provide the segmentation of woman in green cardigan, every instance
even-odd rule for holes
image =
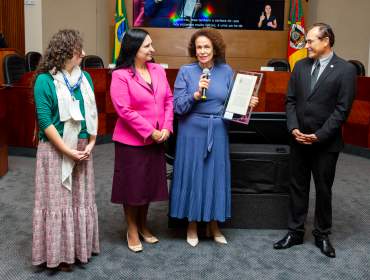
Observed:
[[[95,144],[97,132],[97,111],[91,78],[88,73],[81,71],[79,65],[84,55],[82,44],[82,39],[78,31],[72,30],[61,30],[53,36],[38,68],[34,88],[34,95],[39,131],[39,141],[36,162],[35,189],[35,204],[33,212],[33,232],[32,261],[33,265],[42,265],[51,268],[59,267],[64,270],[71,270],[71,264],[77,262],[86,263],[93,253],[99,253],[98,225],[98,217],[95,199],[94,173],[91,153]]]

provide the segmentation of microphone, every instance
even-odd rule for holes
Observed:
[[[210,70],[208,68],[204,68],[202,72],[203,73],[202,76],[204,78],[209,79],[210,74]],[[201,95],[201,100],[204,101],[208,98],[207,97],[206,94],[207,90],[206,88],[202,88],[201,91],[202,97]]]

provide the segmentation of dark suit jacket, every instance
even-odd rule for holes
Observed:
[[[177,15],[181,15],[185,6],[186,2],[186,0],[178,0],[177,5],[177,12],[176,10]],[[199,8],[193,16],[193,18],[198,18],[200,15],[200,13],[204,7],[206,1],[202,0],[200,0],[201,5],[202,5],[200,9]]]
[[[171,27],[171,23],[170,19],[171,13],[176,11],[177,0],[162,0],[161,2],[157,3],[156,4],[154,0],[145,0],[144,3],[144,8],[145,22],[148,26],[157,27]]]
[[[355,94],[356,80],[356,70],[352,65],[334,54],[333,57],[317,81],[313,90],[310,89],[311,71],[314,60],[309,58],[302,59],[295,66],[289,82],[286,102],[287,126],[290,132],[297,127],[301,132],[308,134],[314,133],[318,138],[318,142],[313,144],[316,147],[335,152],[339,152],[343,147],[341,127],[345,121],[350,111]]]

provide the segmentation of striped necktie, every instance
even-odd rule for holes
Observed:
[[[317,81],[320,69],[320,63],[319,60],[316,64],[314,69],[311,75],[311,91],[312,91]]]

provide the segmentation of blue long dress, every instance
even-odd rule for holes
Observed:
[[[170,216],[176,218],[186,218],[190,221],[209,221],[216,220],[222,222],[231,217],[231,187],[229,151],[227,126],[220,116],[232,80],[233,72],[230,66],[226,64],[216,64],[210,71],[210,83],[205,102],[195,100],[193,95],[198,89],[198,84],[203,69],[196,63],[181,66],[174,85],[174,111],[180,116],[179,121],[174,168],[174,174],[170,193]]]

